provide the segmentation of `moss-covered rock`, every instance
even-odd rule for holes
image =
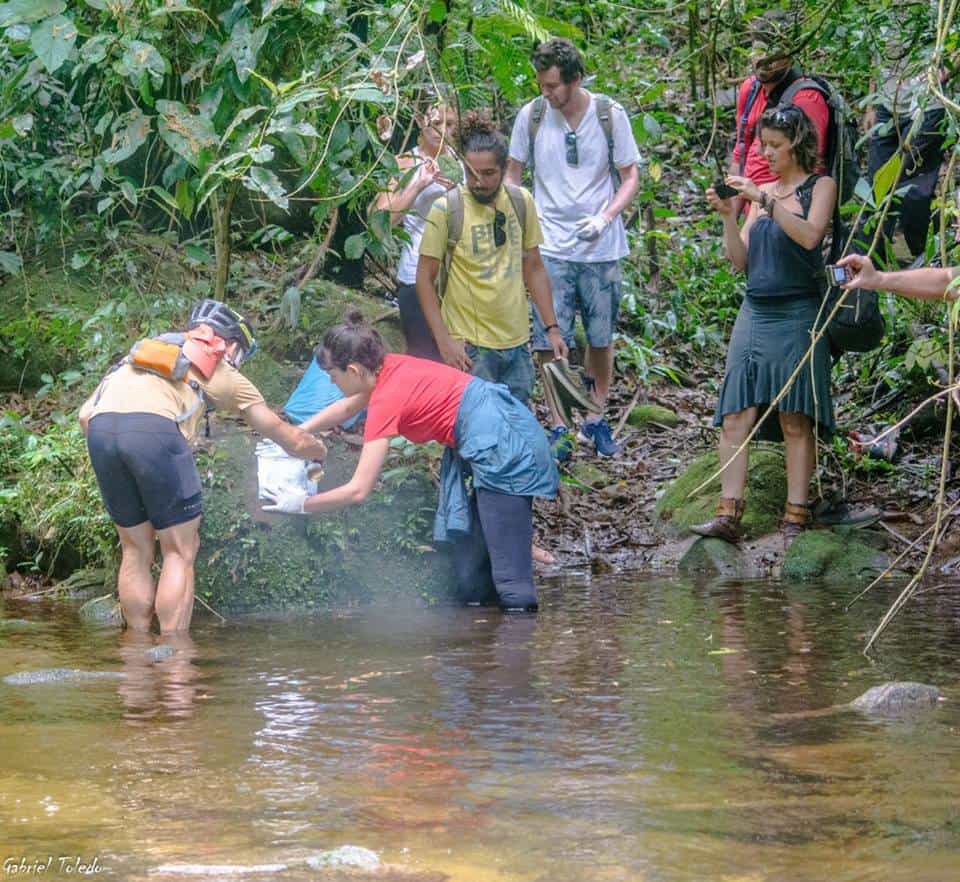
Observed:
[[[399,321],[399,312],[391,309],[383,299],[340,286],[328,280],[313,280],[306,285],[301,293],[301,311],[298,327],[294,329],[283,326],[265,326],[260,328],[260,337],[266,348],[283,357],[303,361],[308,359],[329,328],[343,321],[351,311],[359,311],[367,321],[376,321],[375,326],[390,351],[404,352],[406,347]]]
[[[240,430],[218,438],[214,449],[204,458],[205,496],[201,551],[197,569],[197,594],[219,611],[229,611],[336,606],[400,597],[431,601],[450,597],[455,584],[447,555],[427,546],[436,500],[436,489],[423,472],[411,471],[402,482],[379,490],[361,506],[317,517],[264,514],[257,505],[256,468],[252,438]],[[322,488],[339,485],[351,476],[358,454],[339,444],[332,447]]]
[[[690,526],[710,519],[713,515],[720,489],[720,478],[714,478],[691,497],[691,493],[719,469],[719,455],[715,452],[710,452],[698,458],[670,484],[655,506],[655,523],[666,535],[675,537],[684,534]],[[785,463],[782,451],[779,447],[758,445],[750,451],[747,487],[744,495],[746,506],[742,524],[745,536],[750,539],[777,530],[786,497],[786,482]]]
[[[633,408],[628,417],[628,423],[632,426],[640,428],[645,427],[652,423],[670,428],[679,425],[679,418],[675,412],[668,408],[657,404],[643,404]]]
[[[866,578],[873,578],[889,566],[890,561],[887,555],[868,541],[869,535],[849,528],[837,528],[829,530],[806,530],[792,543],[785,557],[782,569],[783,579],[808,580],[814,579],[827,581],[848,582]]]
[[[599,467],[593,463],[588,461],[577,461],[569,464],[568,471],[572,478],[580,484],[595,488],[603,487],[609,480],[608,475]]]
[[[678,570],[683,573],[737,577],[744,577],[750,574],[750,564],[743,552],[735,545],[720,539],[710,538],[699,538],[689,548],[678,563]]]

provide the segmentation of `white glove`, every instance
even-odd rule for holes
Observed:
[[[594,241],[603,233],[610,224],[610,221],[601,213],[584,217],[575,224],[577,239],[588,241]]]
[[[309,495],[305,490],[287,485],[264,487],[261,491],[261,501],[268,504],[263,504],[262,509],[266,512],[272,512],[296,514],[307,514],[304,510],[304,504]]]

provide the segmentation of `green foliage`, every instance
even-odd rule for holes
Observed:
[[[53,571],[62,556],[67,556],[75,563],[81,560],[96,566],[112,567],[116,565],[116,532],[102,505],[82,434],[76,421],[62,416],[41,434],[36,433],[22,420],[11,414],[0,416],[0,472],[3,482],[0,486],[0,523],[15,523],[33,554],[32,568],[47,572]],[[30,562],[13,561],[21,565]]]

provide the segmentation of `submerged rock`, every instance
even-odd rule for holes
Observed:
[[[222,877],[245,876],[243,875],[280,873],[288,869],[288,865],[281,863],[249,865],[223,864],[165,864],[153,869],[151,874],[165,874],[177,876],[190,876],[205,877],[209,876]]]
[[[152,662],[158,662],[172,656],[176,653],[176,648],[166,644],[162,644],[157,646],[149,648],[145,652],[147,659]]]
[[[657,503],[654,513],[656,526],[670,538],[687,534],[689,526],[712,519],[720,489],[720,479],[715,477],[704,487],[691,496],[692,491],[719,470],[719,455],[715,452],[710,452],[698,458],[669,485]],[[786,497],[786,482],[785,461],[780,447],[759,445],[750,451],[747,485],[744,496],[746,505],[742,524],[745,538],[753,538],[777,530]]]
[[[867,714],[890,717],[907,716],[936,707],[940,699],[940,692],[937,687],[921,683],[905,681],[887,683],[871,688],[849,704],[850,707]]]
[[[752,569],[749,560],[739,547],[723,540],[714,538],[698,538],[690,547],[678,563],[678,571],[686,573],[741,577],[749,575]]]
[[[377,853],[362,847],[346,845],[306,858],[306,862],[312,869],[335,868],[347,868],[365,871],[371,871],[380,868],[381,863]]]
[[[90,671],[78,669],[55,668],[36,671],[25,671],[3,677],[3,682],[8,685],[20,686],[25,685],[36,685],[54,683],[81,682],[97,680],[122,678],[125,673],[118,671]]]
[[[792,543],[784,559],[782,571],[782,578],[800,580],[817,579],[827,581],[848,582],[866,578],[872,578],[889,566],[889,556],[866,541],[868,534],[848,528],[835,528],[830,530],[806,530]]]
[[[46,627],[45,623],[36,622],[23,619],[0,619],[0,631],[4,630],[13,631],[40,629]]]
[[[98,625],[122,627],[123,619],[119,602],[112,594],[87,601],[78,609],[81,620]]]

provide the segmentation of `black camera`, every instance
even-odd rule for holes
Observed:
[[[721,199],[727,199],[741,195],[738,190],[726,184],[721,180],[714,183],[713,187],[717,195]]]
[[[843,285],[852,280],[854,275],[848,266],[828,265],[825,268],[828,275],[828,279],[832,285]]]

